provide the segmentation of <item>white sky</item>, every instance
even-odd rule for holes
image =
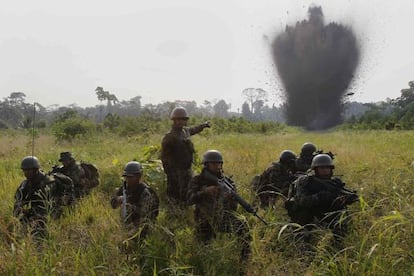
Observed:
[[[36,101],[46,106],[53,104],[66,105],[76,103],[81,106],[91,106],[99,103],[93,89],[100,85],[124,101],[141,94],[144,103],[156,103],[169,100],[195,100],[199,105],[205,100],[223,99],[233,104],[231,109],[236,110],[244,100],[241,93],[244,88],[253,87],[262,88],[274,95],[269,102],[281,103],[280,83],[274,69],[266,36],[272,39],[284,26],[306,18],[309,5],[313,3],[322,6],[326,23],[334,21],[352,26],[357,34],[362,48],[362,59],[353,88],[352,100],[366,102],[398,97],[402,88],[408,87],[408,81],[414,80],[414,44],[413,27],[414,1],[408,0],[381,1],[335,0],[304,1],[282,0],[221,1],[217,0],[201,1],[192,0],[170,1],[97,1],[1,1],[0,18],[0,98],[7,97],[11,92],[20,91],[26,93],[28,102]]]

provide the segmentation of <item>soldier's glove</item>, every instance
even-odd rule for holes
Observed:
[[[208,121],[207,121],[203,123],[202,126],[204,128],[210,128],[211,126],[210,122]]]

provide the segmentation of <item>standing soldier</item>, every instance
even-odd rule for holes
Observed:
[[[13,215],[18,218],[25,228],[28,227],[31,229],[31,235],[37,239],[46,237],[47,233],[46,223],[49,214],[54,218],[58,218],[62,212],[61,205],[65,205],[65,198],[71,197],[70,196],[72,185],[65,186],[61,183],[57,181],[52,177],[48,176],[40,170],[40,164],[38,158],[34,156],[26,156],[21,163],[21,168],[26,178],[19,186],[15,195],[15,202],[13,210]],[[69,178],[66,178],[67,180],[71,182]]]
[[[287,196],[290,184],[296,178],[294,174],[295,170],[295,163],[296,157],[295,153],[289,150],[285,150],[281,152],[278,162],[273,162],[270,167],[265,170],[259,177],[257,181],[259,183],[254,183],[253,190],[256,191],[258,197],[260,201],[262,208],[273,206],[276,200],[279,195]]]
[[[111,205],[114,209],[121,206],[121,217],[130,235],[131,236],[135,235],[137,231],[140,231],[138,241],[142,241],[148,233],[149,225],[155,221],[158,215],[159,201],[158,197],[153,189],[149,187],[146,183],[142,181],[142,175],[143,171],[140,163],[135,161],[127,162],[122,176],[125,177],[125,181],[111,200]]]
[[[302,145],[301,152],[299,157],[296,161],[296,171],[301,172],[306,172],[310,169],[313,157],[315,156],[315,152],[317,151],[317,148],[313,143],[307,142]]]
[[[73,157],[71,152],[61,152],[59,161],[64,165],[53,169],[52,173],[59,172],[71,178],[74,186],[74,195],[75,199],[79,199],[88,193],[89,193],[89,181],[86,176],[85,171],[80,164],[79,165]]]
[[[204,168],[200,174],[192,178],[190,184],[190,189],[188,195],[188,204],[196,206],[194,215],[196,223],[196,233],[198,240],[206,243],[216,236],[217,232],[235,233],[239,238],[239,242],[242,246],[241,257],[241,261],[247,261],[250,255],[250,246],[249,244],[251,239],[247,225],[242,221],[236,217],[234,213],[237,209],[237,203],[229,191],[224,189],[218,185],[214,178],[219,179],[225,177],[222,171],[223,159],[221,153],[215,150],[209,150],[204,154],[203,159]],[[235,192],[236,188],[233,184],[233,189]]]
[[[352,203],[358,201],[358,197],[355,191],[351,191],[345,188],[345,183],[338,178],[333,176],[333,171],[335,167],[332,158],[327,154],[318,154],[313,159],[311,167],[315,174],[302,175],[290,187],[288,199],[285,204],[285,206],[292,221],[303,226],[309,224],[315,224],[332,229],[336,237],[341,236],[346,232],[346,222],[345,218],[347,206]]]
[[[189,137],[200,132],[205,128],[211,127],[208,121],[200,125],[192,127],[186,127],[189,118],[185,108],[181,107],[177,107],[173,109],[170,117],[173,122],[172,129],[164,137],[162,141],[161,158],[164,170],[167,176],[167,196],[174,202],[182,206],[185,205],[189,182],[192,176],[191,166],[193,161],[194,146]]]

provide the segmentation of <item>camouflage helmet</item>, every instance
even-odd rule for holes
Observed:
[[[318,167],[329,167],[333,169],[335,168],[332,158],[327,154],[317,154],[313,159],[311,165],[311,169],[314,169]]]
[[[172,110],[170,117],[171,120],[176,119],[187,119],[189,118],[186,110],[184,107],[177,107]]]
[[[223,163],[223,159],[222,155],[219,151],[215,150],[209,150],[205,152],[203,156],[202,163],[205,164],[210,162],[217,163]]]
[[[22,170],[39,169],[40,167],[40,163],[37,157],[33,156],[26,156],[21,162],[21,168]]]
[[[316,153],[317,148],[316,147],[313,143],[307,142],[303,144],[301,150],[301,154],[304,155],[312,155],[315,151]]]
[[[280,153],[279,161],[282,163],[289,163],[296,160],[296,155],[293,151],[289,150],[285,150]]]
[[[124,169],[123,175],[121,176],[134,176],[138,174],[141,175],[143,170],[142,166],[139,162],[135,161],[131,161],[127,163]]]

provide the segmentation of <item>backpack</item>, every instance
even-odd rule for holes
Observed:
[[[84,171],[85,171],[85,175],[86,177],[89,181],[89,188],[92,188],[98,186],[100,182],[99,176],[99,172],[96,166],[90,163],[85,162],[81,161],[80,164]]]

